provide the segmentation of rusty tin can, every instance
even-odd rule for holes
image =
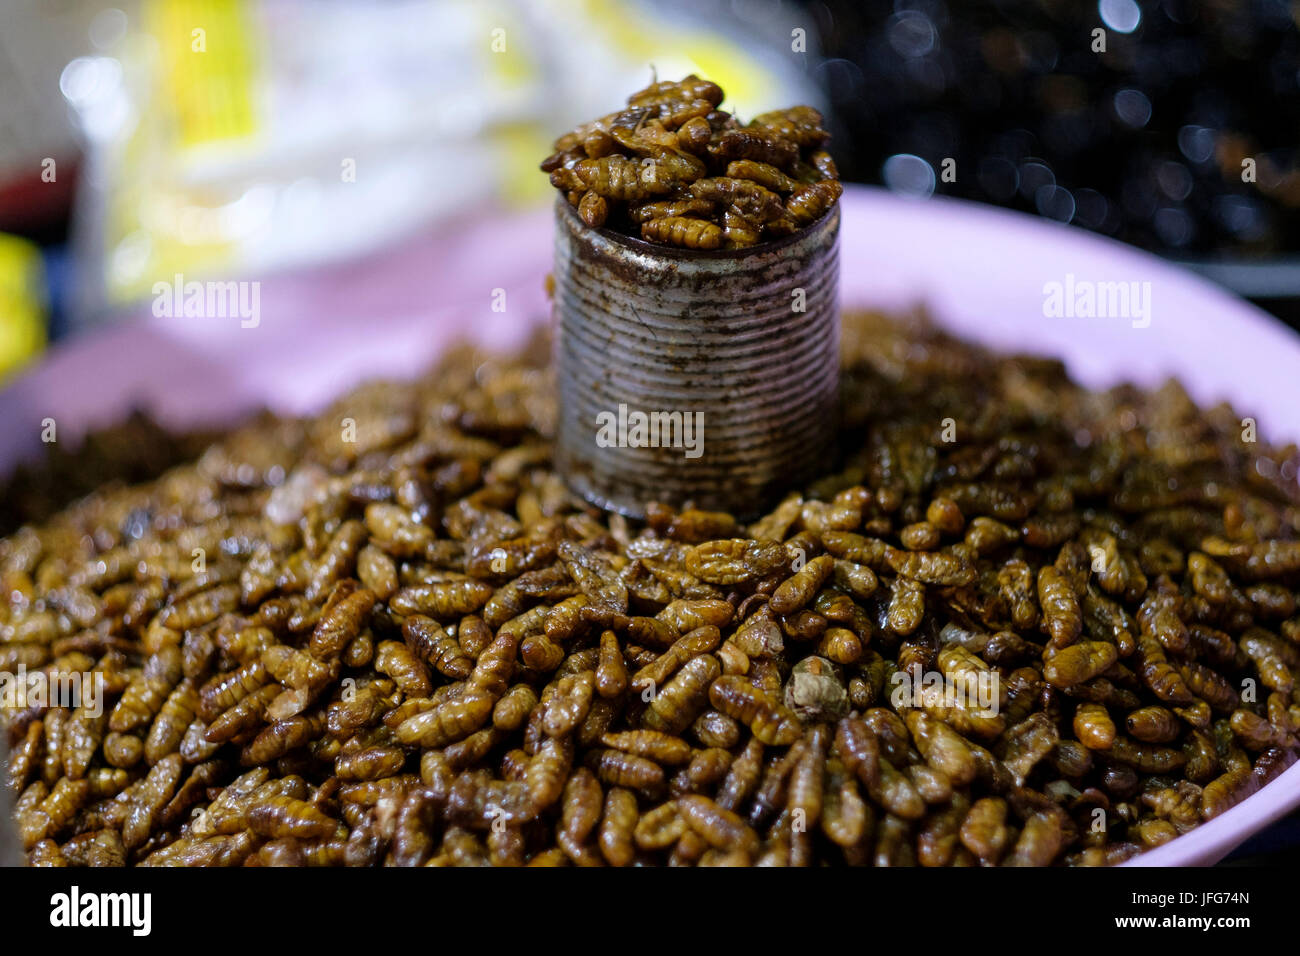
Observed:
[[[640,518],[648,501],[726,510],[741,516],[755,516],[784,491],[824,469],[836,431],[839,375],[838,240],[840,213],[838,204],[817,222],[786,238],[741,250],[696,251],[654,244],[585,224],[564,200],[557,201],[553,296],[557,322],[555,363],[560,390],[555,462],[573,490],[596,505]]]

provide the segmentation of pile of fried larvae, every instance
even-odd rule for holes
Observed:
[[[1252,440],[1231,408],[1198,409],[1179,385],[1089,392],[1070,383],[1058,361],[991,354],[914,319],[846,315],[841,446],[821,478],[748,524],[728,514],[648,503],[644,522],[604,514],[573,498],[551,466],[554,398],[548,370],[528,360],[457,349],[418,382],[367,384],[310,419],[259,417],[151,482],[109,485],[0,541],[0,670],[101,683],[103,695],[4,708],[17,827],[32,865],[1095,865],[1116,863],[1177,838],[1269,782],[1297,758],[1300,548],[1295,449]]]

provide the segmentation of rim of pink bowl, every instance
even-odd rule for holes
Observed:
[[[144,305],[139,318],[62,343],[0,393],[0,413],[8,423],[57,418],[62,439],[119,419],[136,403],[172,427],[227,421],[262,404],[296,415],[320,407],[365,377],[414,377],[455,339],[468,335],[492,347],[516,347],[547,308],[542,282],[551,265],[552,215],[549,207],[521,214],[481,215],[461,225],[421,235],[358,261],[268,278],[262,284],[262,322],[257,329],[153,316]],[[898,310],[924,303],[940,326],[990,347],[1062,358],[1073,378],[1092,388],[1126,380],[1148,386],[1176,373],[1199,404],[1227,399],[1274,441],[1300,439],[1300,337],[1258,309],[1189,272],[1142,251],[1082,230],[979,204],[943,198],[916,201],[873,188],[848,187],[842,200],[841,299],[846,306]],[[1258,831],[1300,804],[1299,762],[1252,796],[1166,845],[1144,852],[1126,866],[1211,865]],[[1055,319],[1044,316],[1045,282],[1064,282],[1068,272],[1082,280],[1151,282],[1151,322],[1145,329],[1121,319]],[[0,430],[0,474],[33,451],[35,427]],[[510,300],[507,314],[490,310],[494,290],[505,288]]]

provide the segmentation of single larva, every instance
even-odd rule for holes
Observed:
[[[686,217],[668,217],[650,220],[641,224],[640,233],[642,238],[658,242],[681,246],[693,249],[716,249],[722,244],[723,232],[720,227],[705,220]]]
[[[791,171],[800,156],[797,144],[783,137],[777,132],[759,128],[726,130],[715,136],[709,148],[710,155],[721,162],[746,159],[760,162]]]
[[[756,738],[769,745],[787,745],[794,742],[801,735],[801,725],[796,714],[762,689],[742,676],[718,676],[711,684],[708,692],[710,701],[717,710],[749,726]]]
[[[642,729],[601,735],[600,742],[607,747],[645,758],[666,766],[684,764],[691,759],[692,749],[689,743],[679,737],[653,730]]]
[[[611,866],[626,866],[633,862],[637,849],[634,837],[639,815],[636,796],[628,789],[615,786],[609,789],[606,795],[600,823],[598,840],[601,853]]]
[[[842,195],[843,186],[836,180],[824,180],[819,182],[796,186],[786,202],[786,212],[793,221],[802,227],[819,220]]]
[[[442,746],[469,735],[489,720],[495,704],[493,697],[481,692],[468,692],[458,699],[446,702],[429,711],[409,717],[396,728],[397,738],[404,744],[426,747]]]
[[[701,654],[687,662],[667,684],[657,690],[652,686],[646,689],[651,696],[650,706],[643,716],[643,722],[648,728],[669,733],[678,733],[690,725],[708,698],[710,685],[721,673],[721,666],[717,658],[710,654]]]

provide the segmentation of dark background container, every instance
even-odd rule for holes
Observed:
[[[1280,0],[1000,0],[972,3],[951,0],[795,0],[821,38],[821,57],[809,57],[807,67],[832,106],[833,151],[844,180],[885,185],[895,191],[972,199],[1066,222],[1136,245],[1188,265],[1300,328],[1300,8]]]

